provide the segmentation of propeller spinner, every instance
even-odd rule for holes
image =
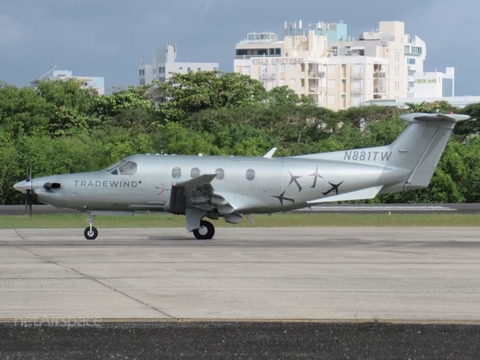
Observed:
[[[30,168],[31,169],[27,169],[27,174],[26,180],[25,180],[14,185],[14,188],[18,191],[25,193],[25,207],[26,211],[29,210],[30,219],[32,216],[32,209],[34,193],[33,186],[32,169]]]

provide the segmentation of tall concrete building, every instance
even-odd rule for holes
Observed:
[[[331,24],[323,22],[305,24],[301,21],[292,23],[284,23],[284,37],[281,41],[278,35],[270,32],[252,33],[248,34],[246,39],[236,44],[236,53],[233,71],[248,75],[263,82],[267,90],[277,86],[287,85],[297,93],[309,96],[320,106],[337,110],[359,105],[369,100],[396,99],[416,96],[432,89],[426,89],[415,79],[425,75],[423,65],[426,55],[426,44],[418,37],[405,34],[404,22],[394,21],[381,21],[377,30],[363,31],[357,40],[347,35],[347,25],[342,22]],[[453,92],[453,68],[450,73],[442,76],[451,80]]]
[[[139,85],[151,84],[153,80],[157,80],[164,82],[174,73],[178,73],[185,74],[191,71],[195,72],[200,71],[209,71],[218,70],[220,64],[216,63],[206,63],[184,62],[177,62],[177,45],[174,43],[167,43],[165,47],[159,48],[157,50],[156,56],[153,60],[153,64],[145,64],[142,56],[142,61],[138,68],[139,74]]]

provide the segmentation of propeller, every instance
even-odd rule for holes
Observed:
[[[29,170],[27,167],[26,174],[27,176],[25,181],[30,182],[30,189],[26,189],[25,202],[25,210],[29,209],[29,214],[31,219],[32,217],[32,213],[33,197],[34,193],[33,188],[33,181],[32,174],[33,172],[31,166]]]

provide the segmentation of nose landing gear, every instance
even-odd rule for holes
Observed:
[[[85,238],[88,240],[94,240],[97,238],[98,234],[98,230],[93,226],[94,220],[94,215],[90,215],[88,220],[86,221],[89,222],[89,226],[85,229],[84,234]]]

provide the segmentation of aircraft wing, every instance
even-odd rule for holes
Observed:
[[[226,221],[236,223],[241,221],[242,217],[228,201],[220,194],[216,193],[211,183],[218,174],[205,174],[196,178],[183,182],[172,185],[169,207],[169,211],[178,214],[185,214],[187,209],[196,209],[206,211],[208,216],[213,217],[218,217],[217,214],[222,214]]]
[[[183,182],[177,183],[176,186],[180,186],[184,187],[186,191],[196,191],[209,192],[213,192],[213,188],[211,184],[211,181],[218,175],[216,174],[206,174],[199,176],[196,178]]]

